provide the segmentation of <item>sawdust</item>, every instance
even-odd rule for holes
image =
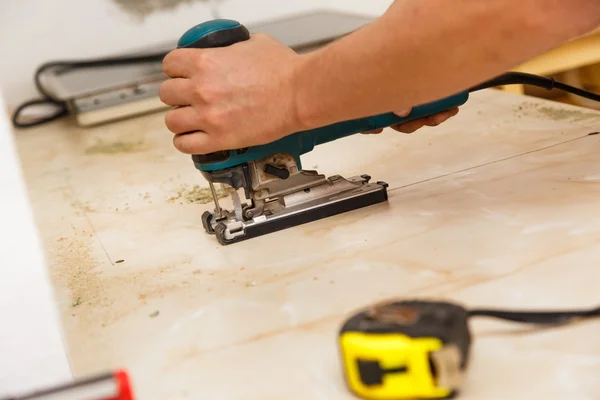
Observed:
[[[600,118],[600,115],[596,113],[585,112],[578,110],[574,110],[555,108],[547,106],[538,109],[539,113],[553,120],[557,120],[574,119],[578,121],[594,118]]]
[[[521,115],[530,116],[546,119],[550,119],[555,121],[564,120],[572,120],[573,122],[594,119],[600,119],[600,113],[588,112],[580,110],[569,109],[560,107],[554,107],[534,102],[524,102],[514,108],[519,119]]]
[[[86,154],[113,154],[130,153],[138,151],[143,149],[143,142],[130,142],[118,141],[107,143],[100,140],[93,145],[87,148],[85,151]]]
[[[80,239],[66,239],[62,237],[56,241],[56,247],[49,252],[53,255],[54,261],[51,268],[53,281],[60,287],[65,287],[68,289],[72,307],[81,306],[82,309],[100,305],[108,307],[109,305],[104,297],[100,282],[100,272],[97,268],[97,264],[90,255],[90,250],[87,244]]]
[[[156,12],[163,11],[169,11],[175,9],[181,5],[186,4],[190,4],[196,1],[207,1],[205,0],[112,0],[122,10],[138,19],[142,19]]]
[[[208,188],[202,188],[198,185],[189,186],[187,185],[182,185],[177,189],[175,194],[167,199],[170,202],[190,203],[201,204],[205,204],[209,203],[213,201],[211,190]],[[227,193],[219,187],[216,191],[218,199],[221,199],[227,196]]]
[[[193,285],[181,281],[178,274],[173,274],[174,266],[133,271],[128,268],[115,268],[103,257],[99,243],[92,238],[80,235],[81,229],[74,228],[73,233],[62,240],[56,238],[47,245],[49,256],[51,276],[59,302],[60,317],[64,328],[65,340],[75,373],[87,374],[108,362],[113,362],[122,358],[120,346],[107,346],[105,342],[114,336],[108,330],[114,331],[130,315],[143,312],[146,316],[154,310],[143,310],[164,297],[184,291],[183,299],[194,297],[205,284],[201,279]]]
[[[78,200],[73,198],[73,195],[71,191],[66,188],[63,188],[62,195],[63,199],[70,202],[71,207],[79,211],[84,212],[95,212],[96,210],[92,207],[88,201],[84,202]]]
[[[78,201],[73,201],[71,204],[72,207],[81,211],[88,212],[95,212],[96,210],[89,205],[89,202],[85,202],[85,203]]]
[[[149,315],[150,318],[154,318],[158,316],[159,315],[159,311],[157,310],[155,311],[150,314]]]
[[[52,280],[55,287],[64,288],[70,300],[70,309],[62,310],[67,325],[76,324],[66,331],[73,334],[72,338],[75,348],[78,342],[86,338],[79,333],[83,329],[88,336],[91,329],[98,329],[115,323],[134,312],[153,298],[162,298],[165,294],[179,290],[185,286],[185,282],[177,281],[168,283],[156,277],[175,268],[174,266],[142,271],[128,271],[122,268],[120,273],[108,272],[104,269],[111,266],[107,258],[106,262],[98,262],[92,254],[93,239],[79,234],[70,238],[61,237],[55,240],[54,245],[49,247]],[[72,315],[73,307],[77,307],[77,313]],[[76,320],[66,317],[77,317]]]
[[[88,373],[108,363],[123,359],[121,346],[106,346],[107,340],[113,340],[117,334],[123,334],[123,324],[131,324],[130,317],[143,316],[150,321],[149,314],[160,309],[156,303],[167,297],[174,299],[184,307],[194,308],[208,297],[212,299],[217,291],[213,291],[214,282],[218,279],[225,281],[233,272],[207,271],[201,275],[190,275],[199,269],[190,266],[191,258],[185,258],[175,263],[153,268],[137,266],[134,259],[115,267],[107,258],[101,244],[95,237],[84,234],[89,228],[87,224],[73,224],[70,231],[63,228],[58,234],[55,227],[47,232],[45,247],[48,256],[49,270],[56,297],[65,336],[65,340],[75,373]],[[182,279],[183,274],[188,274],[195,279]]]

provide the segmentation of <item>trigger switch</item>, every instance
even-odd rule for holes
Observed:
[[[285,180],[285,179],[289,178],[290,174],[288,170],[284,168],[279,168],[269,164],[266,164],[264,168],[264,172],[271,175],[278,177]]]

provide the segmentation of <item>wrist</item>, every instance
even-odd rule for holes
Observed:
[[[318,51],[298,56],[291,81],[292,83],[292,93],[295,121],[299,130],[308,130],[329,124],[324,117],[321,106],[319,108],[319,101],[315,101],[315,94],[313,90],[314,77],[317,72],[316,66],[318,62],[316,58]]]

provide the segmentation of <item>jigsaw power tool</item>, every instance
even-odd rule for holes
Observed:
[[[215,212],[205,212],[202,217],[203,225],[207,233],[214,234],[221,245],[226,245],[323,218],[382,202],[387,201],[387,184],[383,182],[372,182],[367,174],[346,179],[338,175],[327,177],[313,170],[304,170],[299,156],[313,150],[315,146],[355,134],[387,127],[438,113],[464,104],[468,98],[468,92],[463,92],[438,101],[414,107],[410,115],[402,118],[392,113],[342,122],[311,130],[299,132],[264,145],[192,156],[195,166],[208,181],[215,203]],[[204,48],[229,46],[250,38],[249,30],[237,21],[220,19],[206,22],[189,29],[178,41],[178,48]],[[214,183],[222,183],[232,197],[233,210],[225,210],[219,204]],[[242,203],[238,190],[243,190],[247,202]]]

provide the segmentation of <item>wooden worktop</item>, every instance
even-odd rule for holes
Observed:
[[[303,158],[304,167],[347,177],[366,173],[390,184],[389,202],[221,248],[201,227],[201,213],[212,208],[206,192],[206,183],[187,156],[175,151],[161,113],[90,129],[80,129],[65,121],[16,133],[36,220],[45,243],[74,371],[79,376],[121,367],[129,368],[140,400],[188,399],[350,399],[340,371],[336,333],[348,313],[378,300],[419,296],[455,300],[472,307],[572,308],[597,306],[600,288],[600,135],[587,135],[600,131],[600,113],[492,90],[475,94],[457,116],[443,124],[408,136],[389,130],[380,135],[358,135],[321,146]],[[472,324],[475,341],[461,399],[597,399],[600,392],[600,320],[535,333],[521,325],[482,320]]]

